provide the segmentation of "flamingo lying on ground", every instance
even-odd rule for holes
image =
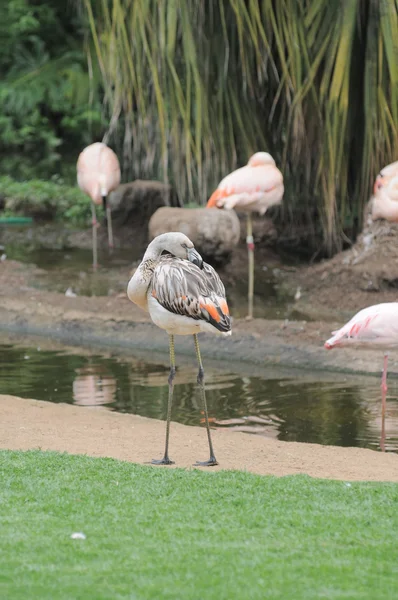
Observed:
[[[107,204],[107,197],[110,192],[118,187],[121,177],[119,161],[115,153],[105,143],[95,143],[86,147],[79,156],[77,163],[77,178],[78,184],[82,191],[86,193],[92,200],[93,254],[93,268],[96,269],[97,265],[97,222],[95,208],[95,204],[99,205],[103,204],[105,210],[108,229],[108,245],[111,250],[113,247],[113,237],[111,215],[110,207]]]
[[[175,362],[174,335],[193,335],[199,370],[197,380],[200,387],[205,417],[210,454],[209,461],[195,463],[202,466],[218,465],[213,449],[209,425],[204,383],[204,373],[197,334],[201,332],[209,332],[229,336],[231,332],[231,324],[224,286],[214,269],[203,261],[189,238],[178,231],[159,235],[150,243],[141,262],[128,285],[127,293],[130,300],[144,310],[148,311],[153,322],[169,334],[170,363],[169,390],[164,459],[151,461],[155,464],[169,465],[173,463],[168,454],[170,422],[173,397],[173,388],[176,369]],[[163,250],[169,254],[162,255]]]
[[[390,302],[371,306],[360,311],[346,324],[339,330],[332,332],[333,336],[325,342],[325,348],[328,349],[352,345],[366,347],[374,346],[383,348],[384,350],[398,347],[398,302]],[[382,423],[384,423],[386,407],[387,381],[388,353],[384,353],[384,363],[381,382],[382,402]],[[384,450],[384,440],[382,443],[382,450]]]
[[[282,174],[276,166],[274,160],[271,155],[265,152],[258,152],[251,157],[247,165],[234,171],[223,179],[207,203],[208,208],[216,207],[220,208],[233,209],[247,213],[247,241],[249,270],[248,285],[248,319],[253,318],[254,266],[254,242],[252,232],[252,213],[256,212],[263,216],[269,207],[281,203],[284,191],[283,178]]]
[[[398,222],[398,161],[397,161],[385,167],[381,170],[375,181],[374,188],[374,196],[372,204],[372,216],[373,220],[382,218],[392,222]]]

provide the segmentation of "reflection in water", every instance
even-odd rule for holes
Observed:
[[[315,381],[314,374],[292,372],[292,377],[278,377],[269,370],[263,377],[240,377],[235,374],[215,369],[209,365],[206,371],[206,383],[209,412],[213,427],[224,428],[290,441],[309,442],[342,446],[355,446],[379,449],[382,433],[386,451],[398,452],[398,413],[397,380],[390,378],[384,434],[382,428],[382,421],[379,379],[370,377],[348,382],[335,374],[329,374],[330,380]],[[0,345],[0,392],[20,396],[56,402],[65,402],[88,406],[105,407],[110,410],[133,413],[154,418],[166,419],[168,390],[167,381],[169,369],[166,365],[148,363],[138,359],[121,359],[77,355]],[[182,366],[177,371],[172,419],[190,425],[199,425],[203,417],[200,399],[196,385],[196,369],[194,365],[188,367]]]
[[[73,382],[73,399],[75,404],[86,406],[94,406],[111,404],[114,402],[117,388],[117,383],[114,377],[106,373],[104,366],[97,364],[92,364],[85,367],[76,369],[76,376]]]

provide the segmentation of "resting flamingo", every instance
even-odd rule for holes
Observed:
[[[392,222],[398,222],[398,161],[384,167],[376,178],[374,186],[374,195],[372,205],[372,216],[373,220],[380,219],[385,219]]]
[[[190,239],[182,233],[172,232],[159,235],[150,243],[139,266],[128,284],[127,295],[131,301],[150,314],[152,321],[169,334],[170,372],[168,380],[169,390],[164,457],[160,460],[152,460],[153,464],[169,465],[174,463],[169,458],[169,436],[174,380],[176,370],[174,340],[174,335],[193,335],[195,348],[199,369],[197,380],[200,388],[205,417],[210,454],[209,461],[195,463],[202,466],[210,466],[217,465],[211,438],[204,384],[204,372],[197,335],[200,332],[209,332],[227,336],[231,335],[231,322],[223,284],[214,269],[203,261]],[[169,254],[163,255],[164,250]]]
[[[382,402],[382,423],[384,424],[386,405],[387,383],[388,353],[385,351],[390,348],[394,348],[398,347],[398,302],[391,302],[371,306],[360,311],[346,324],[340,329],[332,332],[333,336],[325,342],[325,349],[354,345],[361,347],[369,347],[374,346],[384,348],[385,352],[383,369],[381,382]],[[382,441],[382,450],[384,450],[384,441]]]
[[[207,203],[208,208],[218,208],[235,209],[247,213],[247,235],[246,240],[248,251],[249,274],[248,279],[248,319],[253,318],[254,270],[254,242],[252,230],[252,213],[256,212],[263,216],[269,207],[281,203],[284,192],[283,178],[282,174],[276,166],[274,160],[270,154],[265,152],[257,152],[249,160],[247,165],[234,171],[223,179]]]
[[[91,198],[92,218],[93,252],[93,268],[97,269],[97,222],[95,208],[95,204],[99,205],[103,204],[105,211],[108,230],[108,245],[111,250],[113,247],[113,237],[111,215],[111,211],[109,205],[107,205],[107,197],[110,192],[118,187],[121,177],[119,161],[116,155],[106,144],[97,142],[86,147],[79,156],[77,163],[77,179],[79,187]]]

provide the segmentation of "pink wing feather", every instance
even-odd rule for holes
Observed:
[[[249,165],[236,170],[224,178],[220,183],[218,187],[209,200],[207,206],[209,207],[216,206],[220,208],[255,211],[264,214],[269,207],[273,205],[281,202],[284,192],[283,177],[280,171],[272,164],[253,167]]]

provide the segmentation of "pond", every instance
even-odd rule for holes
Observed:
[[[97,272],[92,271],[92,249],[71,248],[66,250],[40,247],[32,242],[20,243],[20,232],[15,241],[7,242],[3,251],[9,259],[35,265],[40,269],[32,271],[28,283],[35,288],[64,293],[68,290],[80,296],[104,296],[125,292],[133,267],[142,257],[136,250],[116,249],[110,254],[107,248],[100,248],[99,260],[100,264]],[[254,313],[256,317],[272,319],[293,319],[300,320],[309,317],[295,310],[293,295],[285,290],[283,269],[270,267],[257,261],[255,275]],[[231,312],[235,318],[247,316],[247,275],[245,270],[241,277],[236,278],[234,282],[226,285],[227,296]],[[33,229],[30,237],[35,237]]]
[[[207,368],[205,360],[207,398],[212,426],[290,441],[311,442],[329,445],[363,447],[379,450],[382,424],[379,379],[375,377],[345,377],[334,374],[321,375],[295,371],[283,376],[269,368],[266,373],[244,375],[245,367],[241,365],[239,375],[212,365]],[[37,346],[24,347],[2,342],[0,346],[0,393],[53,402],[76,404],[91,410],[100,408],[160,419],[166,419],[168,390],[167,386],[168,368],[163,358],[149,360],[130,356],[103,356],[86,352],[79,354],[65,350],[44,350]],[[185,360],[177,372],[172,420],[189,425],[200,425],[203,421],[202,409],[196,387],[196,367]],[[385,439],[386,451],[398,452],[398,381],[392,378],[388,395]]]

